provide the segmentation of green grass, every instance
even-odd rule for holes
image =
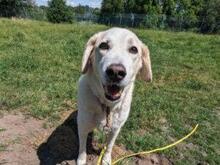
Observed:
[[[6,131],[6,129],[4,128],[0,128],[0,132]]]
[[[202,35],[191,33],[181,32],[179,33],[138,29],[132,29],[150,48],[154,78],[152,84],[147,84],[139,80],[137,81],[134,96],[131,113],[117,140],[117,143],[123,144],[129,149],[135,152],[150,149],[167,144],[182,137],[186,134],[198,123],[199,125],[198,131],[190,138],[180,145],[169,150],[162,152],[168,157],[177,165],[189,165],[201,163],[216,164],[220,164],[220,90],[220,36],[214,35]],[[59,117],[59,112],[65,111],[67,101],[71,101],[75,106],[76,98],[77,81],[80,75],[80,63],[85,43],[92,34],[109,27],[91,24],[66,24],[60,25],[34,21],[24,20],[16,20],[0,19],[0,109],[9,111],[16,110],[20,110],[39,118],[55,118]]]
[[[0,152],[5,151],[7,150],[7,146],[0,143]]]

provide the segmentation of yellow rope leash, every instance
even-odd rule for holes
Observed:
[[[101,152],[97,162],[97,165],[101,165],[102,158],[106,150],[106,146],[105,145]]]
[[[174,146],[180,143],[191,136],[197,129],[198,127],[198,123],[191,132],[184,137],[177,141],[173,143],[166,146],[155,149],[148,151],[144,151],[140,152],[127,155],[123,156],[120,158],[114,161],[112,164],[113,165],[117,164],[118,162],[126,158],[131,157],[138,155],[140,155],[152,153],[159,151],[165,150]],[[106,149],[106,145],[101,152],[101,153],[98,160],[97,165],[101,165],[101,161]]]

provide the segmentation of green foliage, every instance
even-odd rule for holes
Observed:
[[[101,13],[104,14],[111,13],[112,11],[113,6],[111,2],[113,1],[110,0],[103,0],[102,3],[101,9]]]
[[[38,7],[34,2],[34,0],[0,0],[0,16],[5,17],[12,17],[29,18],[39,20],[47,20],[46,15],[46,9],[44,8]]]
[[[78,6],[77,6],[72,7],[71,5],[72,10],[75,14],[86,15],[99,15],[100,13],[100,9],[98,8],[94,8],[87,5],[84,6],[79,4]]]
[[[0,16],[7,17],[12,17],[19,16],[21,13],[23,6],[26,6],[30,4],[26,3],[26,0],[0,0]]]
[[[176,12],[175,8],[176,10],[176,5],[175,0],[164,0],[163,3],[162,8],[163,14],[167,15],[167,16],[171,17],[175,16]]]
[[[80,5],[74,8],[74,12],[78,14],[86,14],[84,13],[88,12],[89,7]]]
[[[6,145],[0,143],[0,153],[2,151],[6,151],[7,147]]]
[[[125,0],[124,9],[125,13],[135,13],[135,2],[136,4],[135,0]]]
[[[48,2],[47,17],[50,22],[57,23],[67,22],[71,23],[73,20],[73,14],[70,8],[66,5],[66,1],[64,0],[52,0]]]
[[[33,7],[25,8],[23,12],[23,16],[24,18],[28,18],[36,20],[42,20],[46,21],[47,19],[46,9],[40,8],[42,7],[34,6]]]
[[[124,0],[112,0],[113,9],[113,13],[123,13],[124,11]]]
[[[182,27],[185,29],[193,28],[198,26],[199,18],[199,12],[201,11],[202,5],[205,2],[202,0],[198,1],[188,0],[179,0],[177,3],[178,7],[176,9],[176,15],[180,18],[182,19]]]
[[[124,12],[129,14],[131,13],[140,14],[144,14],[141,18],[137,18],[137,23],[135,23],[144,27],[148,27],[152,28],[163,27],[175,29],[185,30],[192,29],[198,29],[202,32],[219,33],[220,29],[220,0],[213,0],[209,1],[201,0],[162,0],[164,1],[152,0],[103,0],[102,3],[101,13],[105,15],[109,16],[109,20],[115,14]],[[165,18],[162,22],[161,20],[161,15],[165,15],[162,17]],[[117,22],[116,20],[111,22]],[[106,22],[109,23],[109,21]]]
[[[220,0],[212,0],[208,1],[205,1],[205,4],[204,2],[203,7],[200,13],[200,22],[199,26],[200,28],[200,32],[205,33],[211,33],[215,32],[216,33],[220,33]]]
[[[92,13],[93,12],[93,8],[89,7],[88,5],[84,6],[79,4],[78,6],[72,7],[71,7],[75,14],[85,14]]]
[[[124,0],[103,0],[102,3],[101,12],[103,15],[111,13],[112,15],[120,13],[123,13],[124,11]]]
[[[121,12],[130,13],[147,14],[160,14],[161,12],[161,7],[158,1],[156,0],[103,0],[102,3],[102,7],[101,12],[106,14],[106,13],[110,14],[115,13],[123,13]]]

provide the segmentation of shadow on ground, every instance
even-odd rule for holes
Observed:
[[[37,152],[38,157],[40,161],[40,165],[74,165],[78,155],[78,149],[79,147],[77,129],[77,111],[75,111],[60,125],[52,132],[47,141],[43,143],[38,147]],[[159,154],[150,154],[152,155],[140,156],[135,157],[129,162],[123,162],[123,164],[146,165],[172,165],[172,162],[163,155]],[[87,140],[87,155],[88,153],[87,159],[88,165],[95,165],[97,161],[100,150],[97,146],[98,143],[93,140],[93,135],[94,134],[90,133]],[[119,158],[121,156],[132,152],[127,150],[125,147],[121,146],[115,145],[113,149],[112,154],[113,159]]]
[[[78,150],[79,146],[77,128],[77,119],[76,121],[77,115],[77,111],[75,111],[60,125],[55,129],[49,137],[47,141],[39,146],[37,150],[37,154],[40,161],[40,165],[47,165],[66,164],[70,164],[68,163],[64,163],[62,162],[70,160],[72,161],[76,160],[76,159],[78,155]],[[93,135],[94,134],[90,133],[87,140],[87,152],[90,156],[87,157],[91,157],[91,155],[96,156],[100,153],[100,150],[94,149],[92,144],[93,140]],[[70,163],[74,165],[74,162]]]

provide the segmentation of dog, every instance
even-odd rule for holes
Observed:
[[[102,165],[111,165],[111,154],[113,146],[122,126],[123,126],[129,115],[131,105],[135,79],[139,73],[144,80],[149,82],[152,81],[152,77],[151,62],[148,47],[142,42],[138,38],[134,33],[127,29],[114,27],[104,31],[96,33],[87,42],[82,61],[82,69],[81,67],[82,74],[79,80],[78,87],[77,101],[78,107],[78,114],[77,118],[79,141],[79,154],[77,160],[77,165],[85,165],[87,156],[86,151],[86,146],[88,133],[92,131],[95,127],[108,133],[107,142],[107,148],[102,160]]]

